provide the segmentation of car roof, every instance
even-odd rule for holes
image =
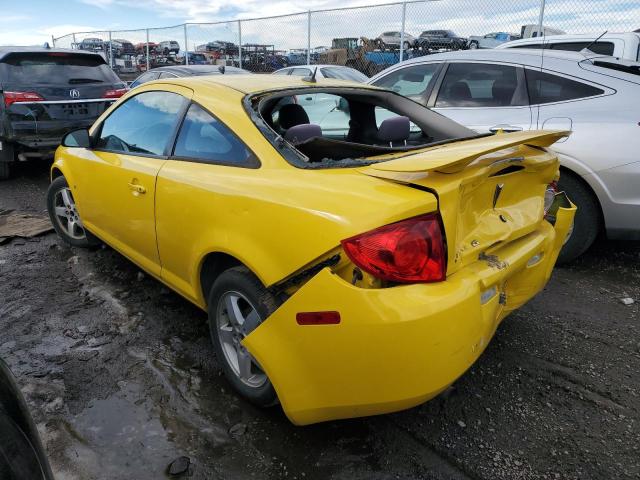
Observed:
[[[306,64],[302,65],[292,65],[279,69],[278,71],[280,70],[298,68],[310,68],[312,69],[316,67],[319,68],[341,68],[353,70],[353,69],[354,68],[343,65],[327,64]]]
[[[170,79],[166,79],[145,83],[144,85],[156,83],[168,83],[182,86],[193,89],[201,87],[205,89],[213,84],[229,88],[247,94],[257,93],[267,91],[282,90],[305,87],[311,88],[330,87],[353,87],[363,89],[376,89],[376,87],[369,86],[358,82],[329,79],[319,79],[314,83],[304,81],[302,77],[296,76],[262,75],[249,74],[245,75],[234,75],[230,76],[224,75],[206,76],[195,76]]]
[[[528,44],[534,43],[564,41],[569,42],[580,40],[603,41],[608,39],[625,38],[630,38],[634,37],[640,39],[640,34],[633,32],[621,32],[617,33],[613,32],[607,32],[600,38],[601,33],[579,34],[571,34],[549,35],[515,40],[501,45],[497,48],[505,49],[515,45]]]
[[[220,73],[220,65],[168,65],[150,69],[150,71],[165,71],[181,75],[182,76],[190,76],[211,73],[213,74]],[[224,69],[229,72],[236,71],[243,71],[245,70],[235,67],[228,66]]]
[[[97,53],[86,51],[72,49],[54,48],[19,46],[0,46],[0,60],[9,54],[16,53],[69,53],[85,55],[99,56]]]
[[[558,50],[524,49],[479,49],[477,50],[468,50],[448,52],[413,58],[402,62],[403,65],[408,64],[436,61],[455,60],[471,60],[504,61],[514,60],[521,61],[537,61],[543,53],[545,58],[577,62],[590,58],[602,57],[596,54],[592,55],[586,55],[579,52]]]

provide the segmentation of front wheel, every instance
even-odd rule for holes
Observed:
[[[474,41],[471,41],[469,45],[469,49],[478,49],[479,47],[478,43]]]
[[[406,51],[410,49],[410,43],[408,42],[404,42],[403,46],[403,50]]]
[[[274,405],[277,401],[277,396],[271,383],[259,363],[242,344],[242,340],[256,328],[276,309],[277,303],[275,298],[246,267],[234,267],[222,273],[213,284],[208,300],[209,325],[211,338],[215,352],[225,375],[236,391],[251,402],[262,407]]]
[[[54,228],[58,234],[63,240],[71,245],[78,247],[87,247],[100,245],[100,241],[93,235],[85,229],[78,213],[73,195],[65,178],[61,176],[55,179],[51,184],[47,192],[47,209]]]

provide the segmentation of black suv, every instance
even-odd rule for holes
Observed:
[[[467,48],[467,39],[459,36],[450,30],[426,30],[428,31],[423,31],[415,43],[415,46],[427,51],[444,49],[451,50],[461,50]]]
[[[25,47],[0,47],[0,180],[8,178],[11,161],[33,158],[51,158],[62,137],[70,130],[90,126],[115,100],[126,92],[126,84],[119,79],[99,54],[74,50]]]

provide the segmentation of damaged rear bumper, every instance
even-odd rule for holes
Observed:
[[[565,207],[559,206],[554,225],[543,221],[539,229],[505,246],[497,248],[439,283],[406,285],[382,289],[367,289],[355,287],[325,268],[303,286],[243,341],[245,345],[262,366],[273,384],[285,412],[293,423],[301,425],[330,420],[386,413],[412,407],[432,398],[450,385],[472,365],[487,345],[501,320],[540,291],[548,280],[573,219],[576,208],[567,201]],[[334,325],[299,326],[296,321],[296,313],[310,311],[340,311],[341,323]]]

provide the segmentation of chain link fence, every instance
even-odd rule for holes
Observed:
[[[636,0],[510,0],[499,2],[492,0],[424,0],[359,7],[311,11],[281,16],[210,23],[191,23],[168,27],[121,31],[77,32],[53,39],[54,46],[100,52],[112,67],[123,77],[138,75],[148,69],[164,65],[189,64],[214,64],[240,67],[253,72],[269,73],[284,67],[311,64],[345,65],[356,69],[370,76],[399,61],[444,50],[488,47],[522,36],[536,36],[540,33],[588,33],[597,36],[605,31],[614,32],[631,31],[640,27],[640,3]]]

